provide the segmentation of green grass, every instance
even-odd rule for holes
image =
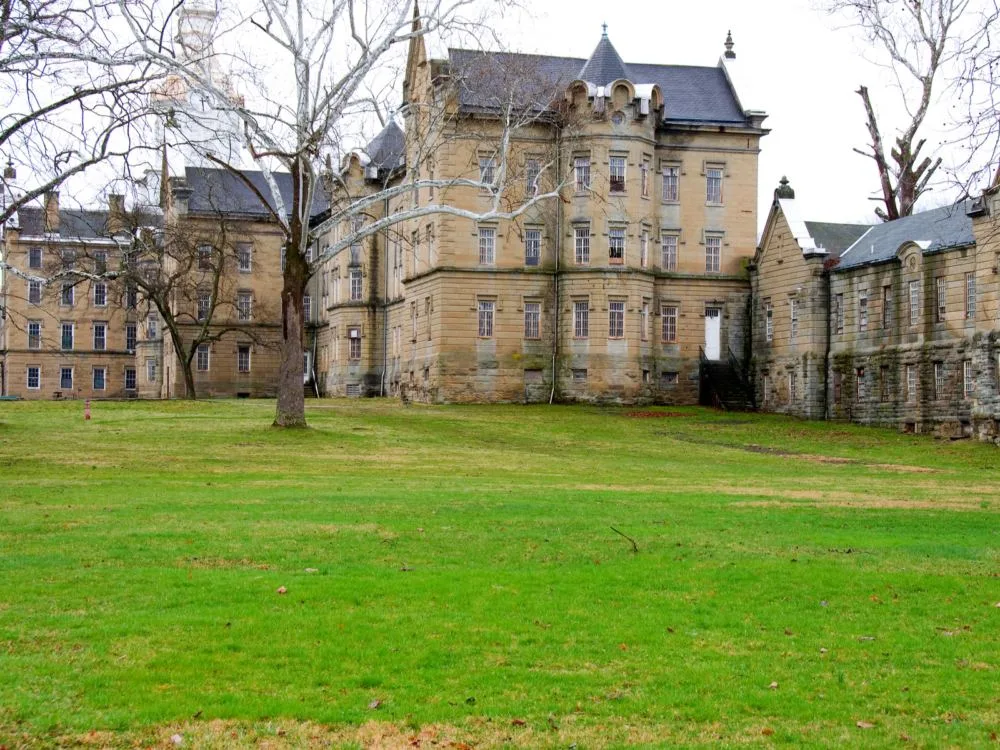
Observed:
[[[635,418],[627,410],[579,407],[402,407],[386,402],[313,402],[308,432],[271,430],[272,402],[95,404],[87,423],[80,403],[0,403],[0,746],[163,745],[177,731],[189,746],[432,746],[594,746],[758,744],[884,746],[908,736],[913,746],[979,747],[1000,732],[1000,453],[993,447],[845,426],[681,408],[665,418]],[[611,526],[637,541],[638,554]]]

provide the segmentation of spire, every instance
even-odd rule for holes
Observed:
[[[603,86],[619,79],[631,79],[627,67],[607,36],[607,24],[604,24],[602,37],[594,51],[579,73],[578,78],[598,86]]]
[[[731,32],[731,29],[727,33],[727,37],[725,43],[725,50],[724,57],[728,60],[732,60],[736,58],[736,54],[733,50],[734,44]]]

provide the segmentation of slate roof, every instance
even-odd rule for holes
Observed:
[[[519,91],[522,106],[529,102],[537,102],[539,110],[547,107],[573,80],[588,80],[584,73],[609,80],[588,82],[601,86],[623,76],[634,84],[658,84],[663,93],[665,105],[665,120],[696,123],[745,124],[746,120],[722,67],[710,67],[624,63],[609,42],[603,37],[590,60],[518,53],[449,49],[450,70],[460,86],[459,101],[465,110],[495,110],[506,92]],[[621,66],[627,75],[619,75]]]
[[[365,154],[371,159],[369,163],[381,169],[392,170],[402,166],[405,156],[405,136],[403,131],[393,119],[386,126],[365,148]]]
[[[270,212],[244,182],[229,170],[223,169],[196,167],[186,167],[187,185],[192,191],[189,201],[189,211],[197,213],[213,213],[222,212],[253,218],[270,219]],[[274,176],[287,209],[291,208],[292,192],[291,174],[275,171]],[[255,170],[242,172],[260,193],[273,205],[269,186],[262,172]],[[315,216],[327,208],[323,189],[318,185],[314,192],[310,216]]]
[[[870,229],[870,225],[847,224],[806,221],[805,226],[818,247],[823,248],[835,257],[839,255],[858,240],[862,235]]]
[[[109,237],[106,227],[108,218],[108,210],[72,209],[59,209],[60,225],[58,236],[64,239],[96,239]],[[43,236],[45,211],[42,207],[26,206],[18,209],[18,225],[23,236]],[[145,226],[160,226],[162,219],[157,213],[141,218]]]
[[[901,246],[909,241],[920,245],[924,253],[931,253],[955,247],[960,247],[975,244],[971,219],[967,214],[967,200],[952,205],[934,209],[873,226],[844,252],[836,269],[838,271],[893,259]]]

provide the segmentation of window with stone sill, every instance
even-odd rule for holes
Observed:
[[[609,192],[614,193],[624,193],[626,189],[626,157],[622,156],[611,156],[609,160]]]

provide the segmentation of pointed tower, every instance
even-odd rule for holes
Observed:
[[[605,86],[613,81],[620,79],[631,80],[628,68],[608,38],[607,25],[604,23],[602,36],[596,48],[579,73],[578,78],[596,86]]]

